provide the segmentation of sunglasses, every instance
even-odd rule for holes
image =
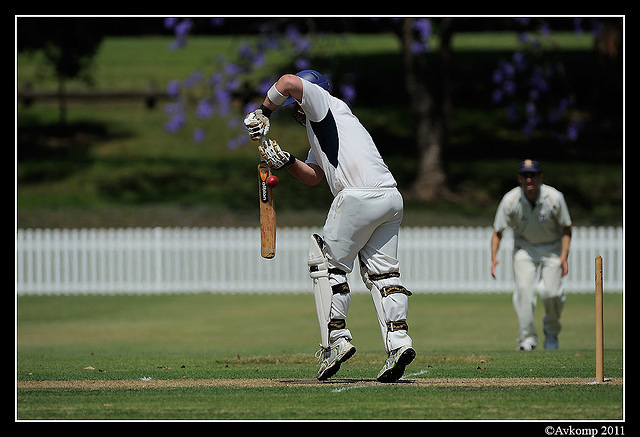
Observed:
[[[524,172],[526,173],[520,173],[521,176],[526,179],[526,178],[530,178],[533,179],[540,175],[540,173],[528,172]]]

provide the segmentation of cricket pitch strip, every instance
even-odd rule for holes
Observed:
[[[243,378],[245,379],[166,379],[104,380],[33,381],[17,381],[17,389],[49,389],[53,388],[84,389],[147,389],[195,387],[226,387],[251,388],[300,386],[311,387],[358,388],[371,386],[402,385],[417,387],[451,386],[456,387],[525,386],[546,386],[569,385],[598,384],[594,378],[411,378],[401,379],[393,383],[380,383],[374,379],[344,378],[334,378],[324,381],[319,381],[313,378],[302,379]],[[604,384],[623,385],[623,378],[605,378]]]

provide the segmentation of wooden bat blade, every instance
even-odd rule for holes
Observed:
[[[270,168],[262,161],[258,166],[259,201],[260,213],[261,252],[261,257],[269,259],[275,257],[276,237],[276,215],[274,205],[273,189],[267,185],[266,180],[271,174]]]

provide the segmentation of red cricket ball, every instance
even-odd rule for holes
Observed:
[[[266,180],[266,184],[270,187],[273,188],[277,186],[279,182],[279,181],[277,177],[272,175],[273,176],[269,176]]]

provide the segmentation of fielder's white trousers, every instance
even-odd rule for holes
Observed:
[[[340,269],[347,273],[352,272],[357,258],[362,273],[373,274],[380,274],[399,271],[399,263],[397,258],[399,229],[403,216],[403,199],[397,188],[378,188],[376,189],[344,189],[334,198],[326,219],[322,236],[326,245],[326,254],[330,267]],[[406,320],[408,308],[408,295],[396,293],[382,298],[381,303],[384,314],[378,314],[381,323],[402,320]],[[386,351],[413,344],[405,329],[383,334]],[[346,319],[350,303],[350,294],[333,294],[331,314],[331,319]],[[375,300],[379,296],[372,293],[380,293],[380,288],[392,285],[401,285],[399,277],[366,282]],[[351,332],[347,329],[331,330],[330,339],[331,343],[341,337],[351,339]],[[347,282],[346,275],[329,274],[330,285]]]
[[[565,300],[561,281],[562,269],[559,256],[555,254],[542,254],[533,249],[515,248],[513,256],[513,266],[516,289],[513,295],[513,303],[519,324],[518,343],[528,342],[535,346],[537,345],[537,332],[534,317],[534,312],[536,305],[536,290],[540,296],[545,309],[545,316],[543,320],[543,328],[546,335],[558,335],[561,328],[560,319]]]

